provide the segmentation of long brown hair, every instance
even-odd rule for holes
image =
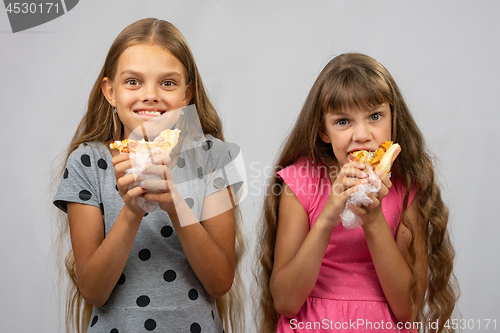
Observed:
[[[273,268],[279,198],[275,193],[275,188],[281,188],[282,182],[274,173],[292,164],[301,157],[305,157],[317,164],[323,164],[327,166],[338,166],[331,145],[322,141],[318,133],[323,125],[325,113],[347,108],[359,109],[381,104],[385,102],[390,105],[392,118],[392,140],[400,144],[402,151],[393,165],[392,175],[402,180],[406,187],[403,207],[407,207],[410,189],[415,185],[418,189],[413,201],[418,213],[418,222],[414,227],[409,223],[404,210],[401,216],[401,221],[411,232],[411,239],[408,247],[411,258],[410,265],[413,275],[411,290],[413,321],[427,323],[429,319],[433,322],[439,319],[440,327],[438,331],[451,331],[441,326],[452,316],[458,295],[458,287],[453,271],[454,252],[448,231],[448,209],[441,198],[440,189],[435,178],[434,167],[422,135],[406,104],[398,87],[387,69],[374,59],[363,54],[350,53],[337,56],[326,65],[315,82],[309,94],[294,126],[281,149],[271,176],[268,181],[263,213],[259,225],[260,230],[258,251],[259,265],[256,278],[257,285],[260,290],[258,302],[261,306],[255,317],[259,325],[259,332],[266,333],[275,332],[279,315],[275,310],[269,284]],[[416,237],[424,237],[428,264],[427,275],[427,288],[423,305],[417,309],[417,288],[418,270],[414,245]]]
[[[83,142],[96,141],[104,143],[121,139],[123,132],[123,125],[101,91],[101,84],[104,77],[114,79],[119,57],[130,46],[142,43],[154,44],[165,48],[183,64],[187,72],[187,84],[192,94],[191,104],[195,105],[203,132],[221,140],[224,140],[221,120],[207,94],[192,53],[185,39],[178,29],[169,22],[152,18],[148,18],[137,21],[125,28],[115,39],[109,50],[103,66],[91,91],[86,112],[83,117],[70,144],[62,167],[58,174],[62,175],[68,157]],[[234,282],[231,290],[222,297],[216,300],[218,311],[226,331],[239,332],[244,324],[241,300],[243,296],[243,286],[240,273],[240,264],[244,251],[245,244],[241,230],[241,214],[238,205],[235,210],[236,221],[235,236],[235,273]],[[71,249],[65,258],[64,264],[69,281],[66,302],[66,331],[86,332],[89,323],[92,310],[92,306],[82,298],[76,282],[76,273],[74,256]],[[58,246],[61,252],[67,242],[69,230],[66,214],[59,227]]]

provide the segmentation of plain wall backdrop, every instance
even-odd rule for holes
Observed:
[[[260,215],[265,182],[279,147],[292,126],[316,77],[330,59],[343,52],[361,52],[376,58],[393,74],[434,155],[444,196],[450,209],[450,225],[457,254],[455,269],[461,288],[461,296],[458,306],[464,320],[474,320],[474,331],[485,330],[486,319],[500,319],[499,256],[500,242],[498,165],[500,90],[500,1],[462,1],[300,1],[190,1],[86,0],[58,19],[13,35],[3,6],[0,10],[0,131],[1,154],[0,229],[0,332],[57,332],[60,321],[54,285],[57,273],[53,260],[51,240],[55,231],[49,179],[67,146],[85,109],[89,94],[113,39],[128,24],[146,17],[156,17],[170,21],[183,33],[192,49],[206,86],[223,120],[227,139],[241,146],[246,168],[249,192],[241,207],[251,255],[256,225]],[[248,315],[247,332],[255,332],[254,324]],[[246,267],[247,282],[251,280],[251,267]],[[248,310],[255,306],[248,300]]]

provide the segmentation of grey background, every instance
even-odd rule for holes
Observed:
[[[49,181],[61,153],[67,146],[84,111],[90,90],[112,41],[125,26],[138,19],[154,16],[171,21],[185,36],[193,51],[205,83],[224,121],[227,138],[241,147],[247,170],[249,192],[242,205],[248,239],[253,240],[262,202],[262,190],[277,150],[293,124],[311,86],[320,71],[332,57],[342,52],[355,51],[369,54],[383,63],[395,77],[436,158],[443,194],[451,210],[450,224],[457,253],[455,270],[463,293],[458,305],[464,319],[475,321],[475,331],[484,330],[485,319],[500,319],[500,289],[497,282],[500,271],[496,258],[499,254],[498,191],[500,78],[500,1],[464,1],[313,1],[181,1],[83,0],[68,13],[48,23],[20,33],[12,34],[4,9],[0,10],[0,138],[1,148],[0,241],[0,332],[56,332],[60,319],[54,287],[56,271],[52,257],[51,238],[54,232]],[[246,332],[254,332],[253,323],[249,320]],[[250,280],[251,268],[245,268],[246,276]]]

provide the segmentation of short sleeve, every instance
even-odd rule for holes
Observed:
[[[209,156],[206,169],[211,171],[205,178],[205,197],[220,190],[229,186],[233,187],[235,193],[238,193],[243,184],[244,175],[241,175],[240,172],[236,166],[234,160],[236,158],[237,152],[231,149],[230,144],[214,138],[208,135],[202,148],[209,150]]]
[[[310,185],[310,173],[306,161],[300,160],[294,164],[287,167],[277,172],[277,176],[287,184],[296,196],[303,207],[307,212],[309,211],[310,201],[309,191]]]
[[[393,180],[393,185],[395,189],[397,197],[397,202],[399,203],[398,208],[399,212],[402,213],[403,209],[403,204],[404,198],[406,194],[406,187],[404,183],[401,179],[398,178]],[[417,191],[418,187],[417,185],[413,185],[410,190],[408,201],[408,207],[409,207],[413,200]]]
[[[74,151],[70,155],[67,161],[60,185],[56,194],[53,200],[54,205],[63,211],[67,213],[67,202],[73,202],[91,205],[100,207],[99,191],[96,189],[97,177],[93,163],[99,163],[95,161],[93,150],[88,144],[82,144]]]

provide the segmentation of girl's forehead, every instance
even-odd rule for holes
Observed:
[[[139,73],[146,71],[163,72],[177,72],[183,76],[187,76],[187,70],[181,61],[176,57],[164,46],[153,43],[137,43],[126,48],[121,54],[116,65],[116,74],[118,76],[127,71]]]
[[[390,111],[390,109],[389,104],[385,102],[385,103],[374,105],[375,104],[368,105],[364,107],[345,107],[333,109],[329,109],[326,113],[333,114],[341,114],[339,115],[349,114],[368,113],[375,112]]]

